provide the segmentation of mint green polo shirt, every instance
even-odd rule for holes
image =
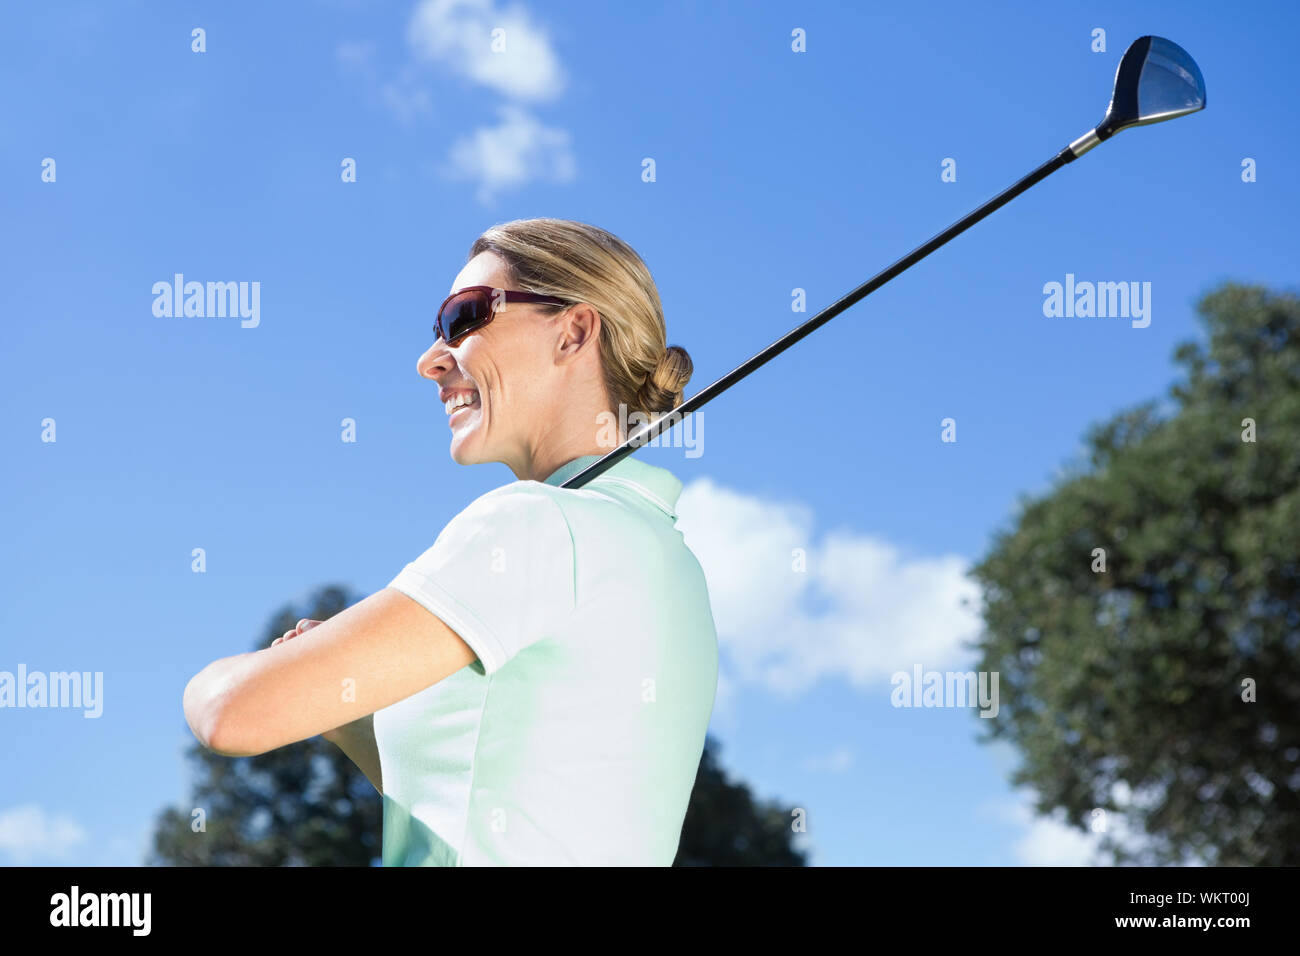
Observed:
[[[629,457],[577,490],[557,486],[599,458],[592,454],[570,462],[543,481],[516,481],[482,495],[449,522],[429,549],[404,568],[389,584],[437,615],[476,652],[478,660],[421,692],[374,713],[373,724],[383,774],[383,865],[670,865],[676,853],[717,688],[717,640],[704,574],[674,523],[681,482],[669,471]]]

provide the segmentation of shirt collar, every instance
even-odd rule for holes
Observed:
[[[581,488],[588,488],[603,482],[630,486],[671,518],[676,519],[675,507],[683,486],[681,481],[667,469],[647,464],[629,455],[618,462],[600,475],[584,484]],[[544,480],[545,484],[558,486],[604,456],[588,455],[573,460],[562,466]]]

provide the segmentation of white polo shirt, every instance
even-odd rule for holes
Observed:
[[[593,455],[571,461],[544,481],[515,481],[479,497],[446,525],[434,544],[388,584],[435,613],[477,653],[478,660],[429,688],[373,714],[383,785],[383,865],[670,865],[675,856],[717,689],[717,640],[703,571],[674,524],[681,483],[670,471],[628,457],[578,490],[556,487],[599,458]]]

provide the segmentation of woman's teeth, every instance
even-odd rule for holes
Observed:
[[[447,400],[445,407],[446,413],[449,415],[459,408],[466,406],[475,404],[477,399],[477,394],[466,394],[462,393]]]

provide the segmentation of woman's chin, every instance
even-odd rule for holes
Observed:
[[[455,437],[453,437],[450,448],[450,454],[453,461],[460,465],[467,465],[477,463],[470,453],[466,442]]]
[[[453,433],[450,448],[450,454],[454,462],[460,465],[469,465],[482,463],[488,460],[483,454],[480,443],[476,441],[472,429],[465,429]]]

